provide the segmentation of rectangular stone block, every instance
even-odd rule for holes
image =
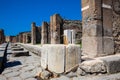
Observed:
[[[59,44],[57,45],[51,45],[47,48],[48,50],[48,69],[53,72],[59,73],[63,73],[65,71],[64,67],[65,69],[65,54],[66,50],[65,47],[66,49],[65,45],[61,45]]]
[[[41,49],[41,66],[45,69],[47,69],[51,71],[51,72],[60,73],[68,72],[72,70],[73,69],[78,66],[81,61],[81,53],[80,46],[78,45],[73,44],[71,45],[55,44],[51,44],[53,45],[43,45]]]
[[[120,72],[120,55],[113,55],[105,57],[98,58],[102,60],[103,60],[105,64],[107,69],[107,73],[111,74],[115,73]]]
[[[80,46],[78,45],[72,44],[68,44],[70,45],[66,46],[66,55],[65,62],[66,60],[65,65],[65,72],[68,72],[77,67],[81,61],[81,53]]]
[[[103,46],[102,41],[102,37],[82,37],[82,48],[83,52],[82,50],[82,55],[89,56],[87,57],[93,58],[101,55],[105,55],[103,53]]]

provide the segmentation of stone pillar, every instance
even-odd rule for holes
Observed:
[[[31,32],[30,32],[26,34],[26,43],[31,43]]]
[[[40,27],[36,27],[36,43],[41,43],[41,27],[39,26]]]
[[[2,29],[0,29],[0,44],[4,43],[5,41],[4,30]]]
[[[41,44],[47,44],[48,42],[48,36],[49,38],[48,34],[49,36],[48,31],[48,26],[47,22],[43,22],[42,25],[41,38]]]
[[[23,43],[26,43],[26,33],[24,33],[23,36]]]
[[[20,33],[19,36],[19,42],[22,43],[23,43],[23,33]]]
[[[19,35],[17,35],[16,38],[16,42],[19,42]]]
[[[31,25],[32,28],[31,33],[31,41],[32,39],[31,43],[33,44],[36,44],[36,23],[33,22]]]
[[[82,33],[83,31],[82,36],[83,34],[82,41],[82,45],[83,53],[81,54],[86,55],[89,57],[94,57],[106,55],[115,53],[114,52],[114,45],[112,35],[112,22],[111,18],[112,14],[110,13],[111,11],[110,6],[111,8],[110,3],[111,5],[111,0],[106,0],[108,1],[104,0],[82,0],[82,11],[83,17],[82,22],[83,28]]]
[[[63,42],[63,21],[59,14],[54,14],[56,15],[51,16],[50,24],[51,38],[51,44],[62,44]]]

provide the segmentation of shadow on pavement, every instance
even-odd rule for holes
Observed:
[[[7,62],[5,65],[6,68],[10,67],[19,66],[17,65],[22,65],[20,61],[14,61],[12,62]]]

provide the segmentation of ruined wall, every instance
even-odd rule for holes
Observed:
[[[120,0],[113,0],[112,4],[113,6],[113,33],[115,44],[115,51],[116,53],[120,53]]]
[[[1,44],[5,42],[5,38],[4,31],[3,29],[0,29],[0,44]]]

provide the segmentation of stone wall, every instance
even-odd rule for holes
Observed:
[[[5,38],[4,31],[3,29],[0,29],[0,44],[1,44],[5,42]]]

